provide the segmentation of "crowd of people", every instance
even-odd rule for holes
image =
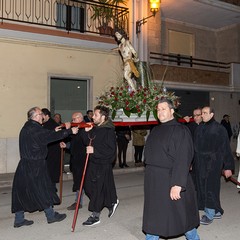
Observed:
[[[157,105],[157,115],[160,123],[149,132],[144,127],[115,127],[109,116],[109,111],[107,107],[98,105],[92,110],[88,110],[85,116],[80,112],[73,112],[72,117],[72,123],[87,122],[88,126],[84,128],[72,127],[70,122],[66,122],[63,127],[61,116],[58,112],[51,118],[51,113],[47,108],[32,107],[27,114],[28,119],[21,130],[19,138],[20,154],[20,160],[14,178],[12,192],[12,211],[15,215],[14,228],[30,225],[34,222],[24,218],[24,212],[44,211],[48,223],[60,222],[66,218],[66,214],[57,213],[54,209],[54,205],[61,203],[57,194],[58,190],[55,184],[59,182],[61,171],[60,165],[61,151],[68,146],[70,150],[70,169],[73,175],[73,185],[72,189],[76,194],[73,204],[66,208],[70,210],[75,210],[77,206],[81,209],[84,192],[89,199],[88,210],[92,213],[82,225],[90,226],[100,223],[100,214],[105,207],[109,210],[108,217],[112,217],[119,204],[113,173],[113,163],[118,157],[120,168],[128,167],[126,154],[128,145],[131,140],[134,147],[134,156],[135,166],[145,165],[144,190],[143,231],[146,235],[146,239],[151,240],[178,236],[182,234],[189,240],[200,240],[197,228],[201,225],[209,225],[216,219],[221,219],[224,213],[220,200],[220,194],[221,176],[228,178],[232,176],[234,169],[234,160],[229,141],[231,137],[229,116],[225,114],[220,125],[214,118],[214,110],[209,106],[194,109],[192,117],[185,116],[185,124],[180,123],[175,120],[173,103],[168,99],[162,98]],[[236,153],[240,156],[240,137],[239,135]],[[83,176],[86,158],[88,159],[86,175]],[[83,190],[80,195],[80,183],[84,176]],[[204,211],[203,215],[199,218],[199,210]],[[81,203],[76,205],[79,198]]]

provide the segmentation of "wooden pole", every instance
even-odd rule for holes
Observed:
[[[74,216],[72,224],[72,230],[70,231],[74,232],[77,219],[79,207],[81,197],[82,193],[83,185],[85,177],[86,169],[88,164],[89,154],[90,153],[87,153],[86,158],[84,169],[81,181],[78,197],[76,206],[74,214]],[[95,137],[90,139],[89,146],[91,146],[92,142],[92,141]]]
[[[61,152],[60,165],[60,172],[59,185],[60,183],[59,191],[60,205],[62,202],[62,198],[63,182],[63,167],[64,161],[63,163],[64,157],[64,148],[61,148]]]
[[[240,182],[238,182],[235,178],[231,177],[226,180],[228,180],[234,183],[239,186],[240,186]]]

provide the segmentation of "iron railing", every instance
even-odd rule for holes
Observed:
[[[240,6],[240,0],[220,0],[220,1],[231,4],[238,6]]]
[[[113,5],[105,4],[96,1],[80,0],[0,0],[0,20],[2,23],[7,22],[16,22],[24,24],[30,24],[63,29],[67,31],[75,31],[83,33],[92,33],[113,36],[115,31],[120,29],[125,31],[128,35],[128,25],[129,15],[128,8]]]
[[[150,57],[151,63],[156,62],[154,63],[159,63],[169,65],[187,67],[202,68],[217,71],[229,72],[231,67],[230,63],[226,63],[222,62],[208,60],[204,59],[194,58],[191,56],[186,56],[178,54],[165,54],[153,52],[150,52]]]

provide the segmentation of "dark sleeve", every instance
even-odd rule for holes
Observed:
[[[223,169],[226,170],[230,170],[234,171],[235,167],[235,164],[232,152],[230,145],[230,144],[227,132],[225,128],[221,126],[220,133],[219,132],[219,137],[221,140],[221,148],[220,148],[222,159],[223,157]]]
[[[173,135],[170,147],[171,147],[170,151],[174,152],[174,156],[172,156],[173,165],[172,172],[171,183],[170,181],[171,186],[180,186],[185,190],[186,188],[187,180],[191,163],[193,158],[193,146],[191,134],[188,128],[184,126],[178,126],[174,132]]]
[[[116,151],[116,138],[115,131],[111,129],[107,129],[103,141],[100,142],[102,143],[93,144],[94,150],[93,157],[100,162],[105,163],[113,163],[111,162],[115,159]]]
[[[47,144],[59,140],[63,139],[67,137],[71,134],[72,134],[72,130],[70,129],[64,129],[56,132],[55,130],[50,130],[42,128],[42,130],[35,134],[38,135],[39,139],[42,143]]]

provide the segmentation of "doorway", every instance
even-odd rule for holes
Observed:
[[[60,113],[62,117],[62,122],[71,121],[71,116],[73,112],[80,111],[84,116],[86,112],[90,107],[90,79],[76,79],[66,78],[50,77],[50,110],[53,116],[56,113]]]
[[[90,79],[78,79],[68,78],[50,77],[50,109],[52,116],[56,113],[61,114],[62,122],[71,122],[71,117],[73,112],[80,111],[84,115],[89,108],[90,110]],[[69,149],[71,145],[67,144],[67,149],[65,150],[63,171],[67,174],[71,174],[70,171],[70,153]]]
[[[171,89],[169,90],[175,92],[176,95],[180,97],[180,103],[181,103],[177,111],[178,114],[183,117],[186,116],[190,116],[192,115],[192,111],[196,108],[199,107],[201,108],[205,106],[208,106],[210,102],[209,92],[205,91],[187,90]]]

